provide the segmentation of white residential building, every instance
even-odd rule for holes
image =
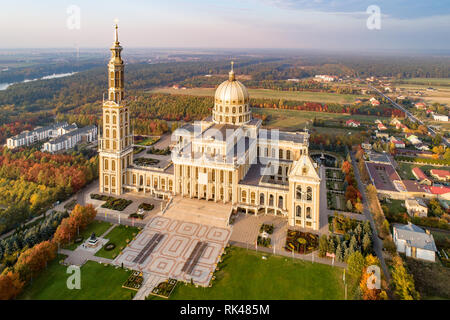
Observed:
[[[69,126],[71,130],[61,129],[64,133],[56,138],[44,143],[43,150],[51,153],[72,148],[81,141],[91,142],[97,140],[97,127],[94,125],[87,126],[82,128],[78,128],[74,123],[73,125]]]
[[[412,216],[426,217],[428,213],[428,208],[427,206],[422,199],[418,198],[412,198],[414,199],[409,199],[405,200],[405,206],[409,215]]]
[[[406,225],[402,225],[398,224],[393,227],[393,238],[397,248],[397,251],[403,253],[408,257],[409,257],[435,262],[435,253],[437,250],[433,237],[429,232],[430,231],[425,231],[421,228],[413,224],[409,223]]]
[[[448,122],[448,116],[446,115],[442,115],[433,113],[433,118],[435,121]]]
[[[28,146],[36,142],[44,140],[48,138],[52,138],[56,137],[61,134],[59,133],[63,128],[68,127],[68,122],[57,123],[49,126],[43,127],[38,127],[33,130],[29,131],[25,131],[15,136],[11,137],[7,139],[7,147],[11,149],[23,146]]]

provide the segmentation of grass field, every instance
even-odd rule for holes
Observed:
[[[122,225],[118,225],[107,234],[104,237],[117,246],[113,250],[107,251],[103,248],[98,251],[95,255],[101,257],[110,259],[114,259],[120,252],[122,250],[126,247],[127,243],[131,241],[137,234],[139,232],[139,228],[135,227],[131,227]]]
[[[450,299],[450,268],[443,267],[439,260],[435,263],[418,260],[411,258],[405,258],[404,260],[410,273],[413,275],[416,290],[420,293],[422,300],[429,300]]]
[[[450,170],[450,167],[440,167],[428,165],[423,165],[413,164],[398,162],[398,169],[397,171],[402,179],[416,180],[416,179],[412,173],[412,169],[415,167],[419,167],[432,181],[434,180],[429,173],[430,169],[435,169]]]
[[[30,284],[25,288],[23,293],[17,299],[42,300],[124,300],[131,299],[134,291],[122,288],[122,285],[129,276],[131,272],[120,268],[116,268],[110,265],[106,266],[93,261],[89,261],[81,267],[81,289],[68,290],[66,282],[69,276],[66,266],[59,264],[59,260],[63,258],[59,256]]]
[[[325,113],[310,111],[288,110],[279,109],[253,108],[252,113],[261,115],[265,114],[270,117],[266,122],[265,127],[273,127],[291,131],[300,130],[304,129],[307,124],[309,129],[312,125],[314,118],[325,120],[340,120],[345,121],[350,119],[354,119],[360,121],[368,121],[373,122],[377,119],[383,120],[388,119],[383,117],[376,117],[364,115],[351,115],[345,114]],[[349,128],[333,128],[315,127],[316,131],[323,132],[344,133],[349,132]]]
[[[84,241],[90,237],[93,232],[94,232],[97,237],[100,236],[109,229],[112,225],[111,223],[102,221],[95,220],[90,224],[88,225],[86,229],[80,232],[80,236],[83,237],[83,241]],[[79,246],[82,242],[78,243],[72,243],[66,246],[65,249],[74,250]]]
[[[342,94],[322,92],[300,92],[282,91],[267,89],[248,89],[249,93],[252,98],[277,99],[281,99],[299,101],[303,101],[327,103],[352,103],[356,100],[363,97],[362,95]],[[200,96],[214,96],[215,90],[214,88],[192,88],[184,90],[179,90],[171,88],[158,88],[151,91],[154,92]]]
[[[416,91],[421,91],[423,94],[422,98],[427,102],[430,103],[438,102],[439,103],[450,105],[450,78],[413,78],[409,79],[404,79],[401,81],[405,83],[397,83],[396,86],[402,89],[407,90],[411,92],[411,94]],[[438,91],[427,91],[426,89],[431,86]]]
[[[210,300],[227,299],[242,299],[246,300],[257,299],[267,300],[272,299],[310,299],[344,299],[344,285],[342,281],[343,269],[326,265],[278,256],[271,255],[235,247],[226,249],[231,251],[225,257],[220,270],[216,273],[216,277],[211,288],[196,288],[192,285],[178,284],[170,298],[174,300],[205,299]],[[355,282],[347,277],[349,284],[348,290],[350,298]],[[263,255],[267,256],[267,260],[262,259]]]

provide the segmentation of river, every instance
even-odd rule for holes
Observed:
[[[24,81],[11,83],[0,83],[0,91],[3,90],[5,90],[10,86],[16,83],[23,83],[40,80],[45,80],[59,78],[70,76],[75,74],[77,72],[73,72],[69,73],[65,73],[55,74],[44,76],[40,78],[34,79],[25,79]]]

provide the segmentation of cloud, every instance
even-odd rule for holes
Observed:
[[[367,7],[371,5],[376,5],[380,7],[382,14],[395,18],[402,19],[411,19],[450,14],[450,2],[447,0],[259,0],[266,4],[288,10],[304,10],[324,12],[339,14],[360,14],[366,11]]]

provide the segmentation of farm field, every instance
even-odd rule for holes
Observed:
[[[361,95],[343,94],[320,92],[300,92],[280,91],[268,89],[248,89],[249,93],[252,98],[277,99],[281,99],[299,101],[305,101],[327,103],[351,103],[358,99],[364,97]],[[179,90],[171,88],[159,88],[151,91],[152,92],[187,95],[202,96],[213,96],[215,92],[215,88],[191,88],[183,90]]]
[[[255,114],[262,115],[264,114],[270,117],[265,123],[265,127],[273,127],[290,131],[303,130],[306,124],[310,128],[314,119],[315,118],[325,120],[341,120],[344,122],[350,119],[354,119],[360,121],[368,121],[373,122],[377,119],[383,120],[387,120],[388,118],[363,115],[355,115],[331,113],[326,113],[310,111],[275,109],[259,108],[253,108],[252,111]],[[337,128],[315,127],[315,130],[322,132],[328,132],[332,131],[334,133],[341,131],[344,133],[349,132],[350,128],[335,129]]]
[[[431,103],[439,102],[438,103],[450,105],[450,79],[446,78],[414,78],[410,79],[406,79],[401,81],[405,83],[399,83],[395,86],[411,92],[411,94],[416,91],[420,91],[424,94],[421,98],[426,102]],[[427,91],[425,90],[430,87],[432,87],[438,91]]]

